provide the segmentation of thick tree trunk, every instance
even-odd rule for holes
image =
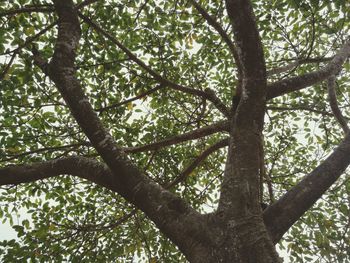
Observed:
[[[202,242],[203,246],[198,244],[190,255],[186,255],[188,259],[191,263],[209,263],[218,262],[261,263],[267,263],[282,262],[276,251],[275,247],[270,238],[263,222],[261,216],[251,216],[249,217],[242,218],[238,221],[229,220],[228,222],[220,222],[217,226],[208,225],[208,227],[216,229],[210,239],[210,241]],[[220,220],[218,213],[215,217]]]
[[[281,262],[276,251],[274,246],[271,241],[263,224],[261,218],[242,218],[242,222],[236,222],[237,226],[233,221],[227,228],[223,241],[218,250],[214,251],[214,257],[212,262],[231,262],[254,263]]]

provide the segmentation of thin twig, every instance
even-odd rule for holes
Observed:
[[[335,87],[335,76],[330,76],[332,77],[328,78],[327,83],[328,93],[330,106],[332,110],[334,117],[336,118],[343,130],[345,135],[349,133],[349,131],[350,131],[346,121],[339,108],[336,96]]]
[[[116,103],[102,108],[95,109],[95,111],[102,113],[103,112],[110,109],[122,106],[123,105],[127,104],[131,102],[145,97],[159,90],[163,87],[165,86],[161,85],[158,85],[158,86],[136,96],[132,98],[125,100],[121,102]]]
[[[218,109],[221,112],[226,116],[230,116],[230,111],[221,101],[212,90],[208,89],[205,91],[191,88],[180,85],[169,80],[163,77],[158,73],[152,69],[142,61],[134,54],[127,48],[117,39],[94,22],[91,19],[79,12],[79,17],[83,19],[83,21],[89,25],[108,39],[121,49],[127,56],[139,66],[152,76],[155,80],[164,85],[176,90],[193,95],[205,98],[212,102]]]
[[[167,189],[171,188],[181,182],[185,180],[198,166],[198,165],[212,153],[216,151],[221,148],[228,146],[229,142],[229,138],[226,138],[212,145],[200,154],[190,165],[186,167],[180,175],[171,182],[166,185],[165,188]]]

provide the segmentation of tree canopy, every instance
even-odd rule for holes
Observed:
[[[350,260],[350,181],[346,169],[350,162],[349,110],[350,56],[350,28],[349,3],[344,0],[283,0],[279,1],[249,0],[214,1],[210,0],[167,1],[159,0],[80,1],[64,0],[16,0],[0,2],[0,223],[9,222],[18,235],[17,239],[0,241],[0,261],[5,262],[18,262],[31,259],[35,262],[132,262],[232,262],[238,258],[245,262],[279,262],[274,245],[288,252],[293,262],[346,262]]]

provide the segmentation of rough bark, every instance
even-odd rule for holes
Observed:
[[[201,215],[189,206],[185,201],[166,190],[149,179],[134,165],[105,129],[93,109],[78,80],[75,75],[76,71],[74,62],[77,48],[80,37],[80,30],[77,12],[71,0],[55,0],[54,4],[58,17],[58,35],[54,53],[51,62],[46,65],[36,53],[36,62],[51,79],[55,84],[69,108],[74,118],[111,171],[110,175],[105,179],[108,183],[108,188],[118,193],[145,213],[157,226],[163,232],[174,242],[187,257],[191,258],[193,253],[202,249],[198,244],[198,238],[207,235],[202,223]]]
[[[259,169],[260,165],[259,152],[266,100],[266,69],[261,41],[258,33],[252,7],[249,1],[239,0],[227,0],[226,5],[229,16],[233,25],[238,54],[243,76],[240,99],[231,123],[231,137],[219,204],[218,212],[225,230],[222,239],[222,245],[218,257],[218,262],[279,262],[279,258],[266,230],[262,217],[259,201]]]

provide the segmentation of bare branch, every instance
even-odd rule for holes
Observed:
[[[215,18],[210,15],[196,0],[190,0],[190,1],[196,9],[208,23],[210,25],[218,32],[221,37],[225,42],[229,48],[232,54],[237,65],[239,77],[237,78],[240,80],[242,76],[240,61],[237,53],[236,48],[233,42],[222,27],[215,19]]]
[[[339,108],[336,96],[335,87],[335,76],[330,76],[332,77],[328,78],[327,83],[328,93],[330,106],[335,117],[341,126],[343,130],[345,135],[349,133],[349,131],[350,131],[346,121]]]
[[[204,91],[183,86],[173,82],[163,77],[152,69],[142,61],[134,54],[127,48],[117,39],[103,29],[89,18],[81,13],[78,14],[83,20],[83,21],[89,25],[108,39],[121,49],[128,57],[152,76],[155,80],[164,85],[176,90],[186,93],[204,98],[212,102],[225,116],[229,116],[229,110],[220,100],[216,95],[215,92],[208,92]]]
[[[88,142],[81,142],[83,143],[78,143],[66,145],[59,146],[49,147],[40,148],[35,150],[24,152],[19,153],[17,154],[11,155],[8,158],[0,160],[0,162],[3,162],[12,160],[29,155],[42,152],[49,151],[61,150],[69,148],[75,148],[81,146],[90,146],[92,145]]]
[[[145,151],[156,150],[163,147],[181,143],[189,140],[193,140],[219,132],[226,131],[228,131],[229,127],[229,122],[227,121],[220,121],[220,122],[204,127],[195,130],[190,132],[178,135],[150,144],[142,146],[138,146],[134,147],[124,148],[124,151],[128,153],[133,153]]]
[[[26,6],[22,8],[18,8],[11,10],[4,11],[0,13],[0,18],[6,16],[12,16],[23,13],[42,12],[52,12],[54,11],[54,7],[51,5],[38,5],[34,6]]]
[[[297,59],[293,62],[281,67],[273,68],[271,70],[267,71],[267,74],[269,77],[274,75],[277,74],[283,73],[293,69],[299,66],[304,64],[317,63],[327,62],[333,59],[333,57],[323,57],[325,58],[319,57],[321,58],[313,58]]]
[[[119,107],[123,105],[127,104],[131,102],[145,97],[163,88],[163,85],[159,85],[149,90],[134,97],[123,101],[121,102],[116,103],[105,107],[96,109],[94,110],[101,113],[110,109]]]
[[[267,106],[268,111],[269,110],[284,111],[306,111],[315,113],[320,114],[326,116],[335,116],[331,113],[326,111],[315,109],[310,106],[293,106],[289,107],[271,106]],[[347,117],[346,119],[348,119]]]
[[[111,179],[111,173],[108,167],[104,164],[88,158],[75,156],[43,162],[26,165],[9,166],[4,168],[0,168],[0,185],[7,185],[11,184],[15,185],[23,183],[33,182],[37,180],[63,175],[71,175],[80,177],[94,182],[107,188],[110,184],[109,180]]]
[[[319,70],[308,73],[303,75],[286,79],[272,83],[268,84],[267,93],[267,99],[271,99],[291,92],[300,90],[320,82],[336,74],[341,70],[342,66],[350,54],[350,41],[348,40],[339,50],[332,60],[323,68]]]
[[[167,189],[171,188],[179,183],[183,181],[198,167],[201,162],[205,159],[212,153],[220,149],[221,148],[228,146],[229,142],[229,141],[228,137],[214,144],[209,147],[198,156],[190,165],[186,167],[182,173],[173,181],[165,186]]]
[[[0,77],[0,81],[4,79],[7,75],[16,57],[18,53],[19,52],[14,52],[12,55],[10,60],[4,68],[5,69],[1,72]]]
[[[274,243],[277,243],[288,230],[305,212],[311,208],[314,203],[318,200],[341,175],[350,163],[350,135],[347,135],[343,142],[335,149],[331,155],[309,174],[300,182],[290,190],[275,203],[268,207],[264,212],[264,220],[267,228]]]

